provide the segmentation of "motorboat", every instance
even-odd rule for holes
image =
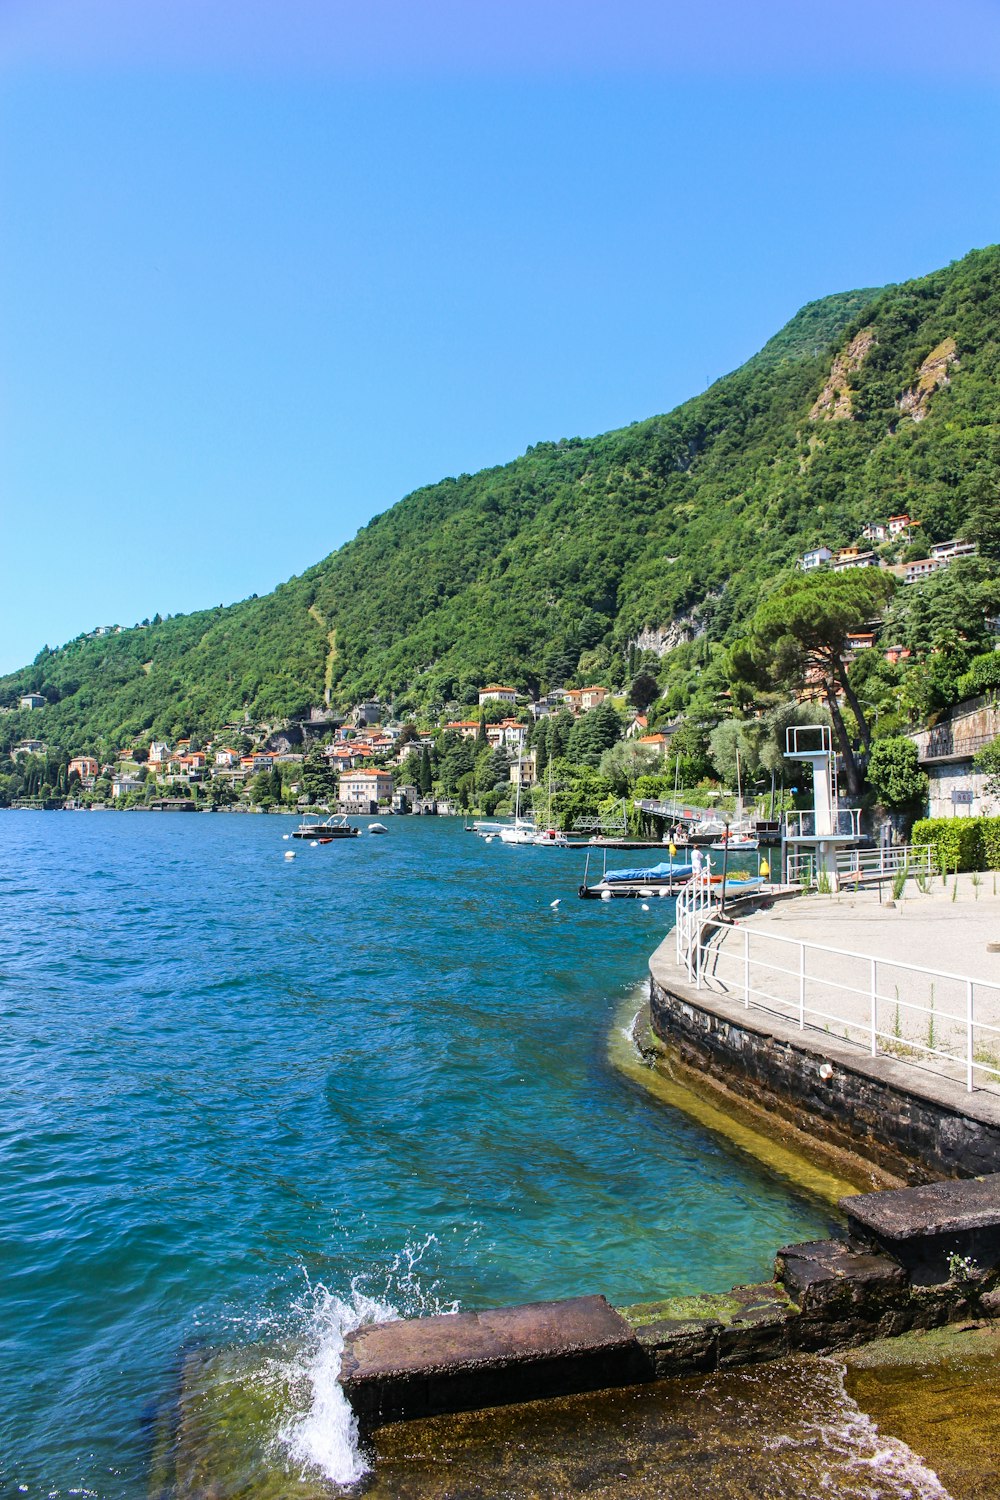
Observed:
[[[345,815],[333,815],[325,820],[307,817],[291,834],[292,838],[313,841],[324,844],[340,839],[357,837],[360,831],[358,827],[349,823]]]
[[[369,834],[388,834],[388,828],[383,824],[379,822],[374,822],[368,825],[368,830]]]

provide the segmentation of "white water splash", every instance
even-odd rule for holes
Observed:
[[[305,1387],[308,1404],[288,1421],[279,1434],[293,1462],[306,1470],[316,1470],[337,1484],[350,1485],[363,1478],[369,1467],[359,1446],[357,1422],[338,1379],[346,1334],[365,1323],[380,1322],[398,1316],[394,1307],[354,1290],[346,1301],[319,1286],[312,1293],[313,1307],[308,1327],[309,1337],[307,1346],[287,1372],[294,1388]]]
[[[438,1243],[435,1235],[429,1235],[421,1242],[406,1245],[386,1268],[355,1276],[347,1297],[339,1297],[322,1285],[310,1286],[294,1310],[304,1323],[304,1336],[300,1350],[281,1371],[293,1391],[300,1394],[297,1409],[278,1434],[292,1462],[306,1473],[318,1472],[341,1487],[357,1483],[371,1468],[360,1447],[357,1422],[338,1379],[347,1334],[360,1326],[418,1314],[457,1312],[457,1303],[444,1304],[438,1299],[436,1282],[424,1287],[419,1274],[420,1261]],[[379,1292],[372,1291],[372,1283],[382,1282]]]

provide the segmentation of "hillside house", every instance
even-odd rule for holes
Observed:
[[[511,785],[515,787],[520,783],[522,789],[532,786],[536,779],[536,761],[534,751],[528,755],[520,758],[510,766],[509,777]]]
[[[381,804],[388,805],[392,802],[394,786],[392,774],[386,770],[364,768],[347,771],[340,776],[338,792],[338,808],[341,813],[375,813]]]
[[[811,571],[821,567],[831,559],[833,555],[832,550],[824,545],[811,549],[804,553],[799,562],[799,566],[802,571]]]
[[[121,774],[115,776],[112,780],[112,797],[115,801],[134,793],[142,792],[143,784],[135,775]]]
[[[874,542],[882,542],[886,540],[888,534],[886,525],[882,523],[868,522],[862,529],[861,536],[866,540]]]
[[[666,755],[672,736],[662,732],[656,732],[638,737],[636,741],[637,745],[655,751],[662,756]]]
[[[911,584],[919,581],[947,566],[947,559],[932,557],[918,560],[905,564],[903,578],[904,584]]]
[[[971,556],[976,554],[978,549],[976,543],[957,539],[953,539],[948,541],[932,545],[930,552],[931,558],[938,561],[945,561],[949,562],[956,558]]]
[[[592,686],[579,689],[573,689],[566,692],[565,699],[566,706],[577,716],[601,705],[608,696],[608,690],[601,686]]]
[[[19,700],[19,708],[28,710],[41,708],[45,706],[47,701],[44,695],[37,693],[26,693],[21,696]]]
[[[477,736],[479,729],[479,720],[472,720],[468,719],[448,722],[445,727],[447,731],[458,734],[463,740],[474,740]]]
[[[495,684],[491,684],[479,691],[478,700],[480,706],[488,702],[504,702],[515,703],[517,695],[514,688]]]
[[[908,513],[902,513],[891,517],[888,519],[888,531],[890,537],[894,537],[906,532],[915,524],[911,519]]]
[[[849,569],[877,566],[877,560],[873,551],[861,551],[855,547],[842,549],[830,566],[835,571],[843,571]]]
[[[11,759],[16,760],[22,756],[31,755],[41,755],[47,753],[47,745],[43,742],[33,739],[26,739],[14,746],[10,753]]]
[[[77,756],[70,760],[67,769],[67,774],[70,778],[74,773],[84,782],[93,782],[98,776],[100,769],[99,762],[92,756]]]
[[[165,764],[168,760],[170,756],[170,748],[168,744],[154,741],[150,744],[148,755],[148,761],[150,765],[158,765]]]
[[[854,652],[870,648],[874,645],[875,636],[873,631],[855,631],[849,632],[845,640],[845,647],[848,652]]]
[[[214,763],[216,767],[225,768],[231,768],[237,765],[239,761],[239,757],[238,752],[233,749],[228,747],[215,750],[214,757]]]
[[[625,731],[625,739],[635,739],[645,734],[648,728],[648,720],[646,715],[640,715],[636,714],[630,721]]]
[[[487,740],[492,749],[501,748],[515,751],[519,753],[523,748],[526,736],[526,726],[515,719],[511,718],[486,727]]]

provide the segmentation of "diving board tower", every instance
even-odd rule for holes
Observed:
[[[840,809],[838,794],[837,762],[830,726],[823,724],[790,726],[786,731],[785,759],[807,762],[812,770],[814,806],[812,811],[794,811],[786,813],[782,827],[782,871],[785,882],[796,883],[808,876],[811,884],[828,883],[830,891],[838,889],[838,851],[857,842],[860,836],[860,809]]]

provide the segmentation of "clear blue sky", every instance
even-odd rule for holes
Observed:
[[[672,407],[745,359],[804,302],[834,290],[906,279],[1000,238],[1000,9],[994,0],[842,0],[838,6],[620,0],[271,0],[0,0],[0,671],[90,627],[236,600],[306,568],[416,485],[511,458],[537,440],[595,433]]]

